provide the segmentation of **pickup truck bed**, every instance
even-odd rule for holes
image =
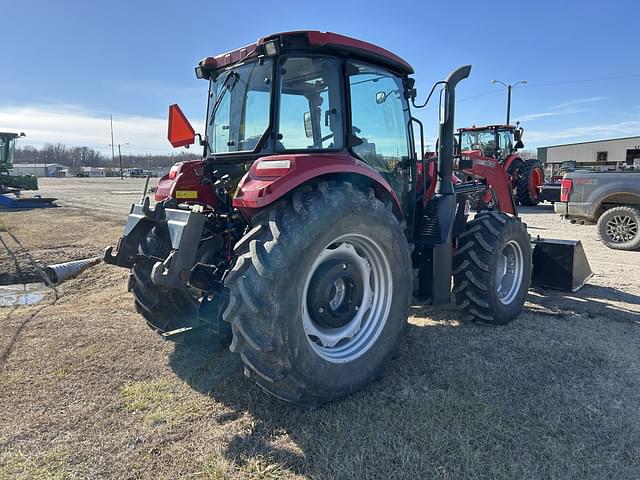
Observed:
[[[630,170],[622,172],[603,172],[575,171],[566,174],[562,180],[561,201],[554,204],[554,211],[565,218],[582,223],[597,223],[599,235],[604,244],[612,248],[627,250],[640,248],[640,170]]]

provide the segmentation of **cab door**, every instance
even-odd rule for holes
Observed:
[[[387,180],[396,193],[402,204],[406,218],[411,218],[412,201],[415,196],[413,181],[415,161],[410,146],[412,141],[409,135],[410,116],[408,103],[405,96],[402,78],[386,70],[359,63],[349,62],[347,66],[349,74],[348,79],[351,119],[349,138],[350,150],[354,155],[370,165]]]

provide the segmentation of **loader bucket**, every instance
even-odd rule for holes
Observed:
[[[580,240],[538,239],[532,240],[533,247],[533,260],[532,285],[573,292],[579,290],[593,275]]]

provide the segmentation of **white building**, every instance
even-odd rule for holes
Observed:
[[[104,168],[96,167],[82,167],[82,176],[89,177],[104,177],[105,175],[105,170]]]
[[[63,165],[55,163],[14,163],[13,167],[10,171],[10,175],[33,175],[37,177],[50,177],[63,176],[62,171],[69,168]]]
[[[604,169],[615,169],[616,165],[623,164],[629,165],[640,164],[640,136],[630,137],[550,146],[537,148],[538,159],[550,170],[556,171],[564,161],[575,161],[578,166],[602,167]]]

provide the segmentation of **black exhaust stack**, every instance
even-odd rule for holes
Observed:
[[[452,179],[454,155],[454,124],[455,102],[455,89],[458,83],[469,76],[471,69],[471,65],[465,65],[452,72],[446,80],[446,85],[441,92],[440,107],[439,147],[437,161],[437,182],[433,201],[436,207],[439,237],[440,237],[433,248],[433,280],[432,301],[434,305],[450,303],[453,252],[452,251],[452,231],[456,210],[457,201]]]

